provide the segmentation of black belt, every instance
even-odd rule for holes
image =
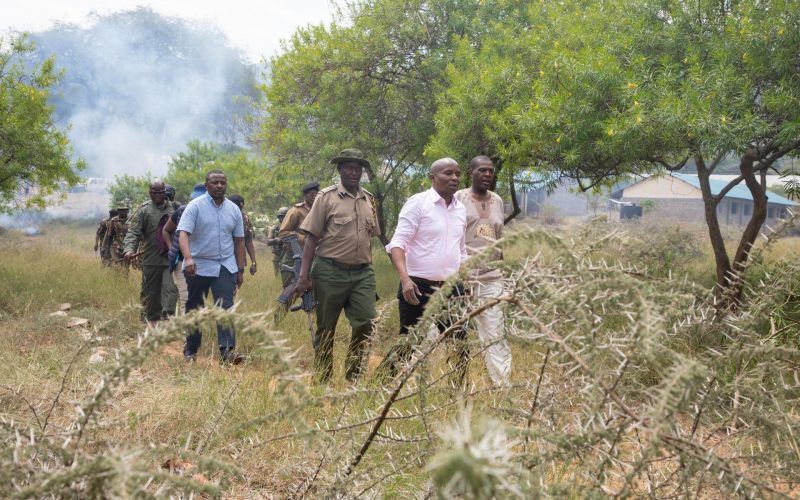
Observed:
[[[369,263],[357,264],[348,264],[342,263],[333,259],[317,256],[316,258],[328,263],[335,267],[339,269],[346,270],[360,270],[366,268],[370,265]]]
[[[419,277],[413,276],[409,276],[411,280],[427,286],[440,288],[446,281],[435,281],[429,280]]]

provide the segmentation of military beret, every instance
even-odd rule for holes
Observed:
[[[312,190],[319,190],[320,185],[319,182],[310,182],[302,187],[301,190],[302,194]]]

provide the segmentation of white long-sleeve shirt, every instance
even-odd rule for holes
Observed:
[[[432,188],[424,192],[414,195],[407,200],[400,212],[398,224],[391,241],[385,248],[388,253],[393,248],[401,248],[405,251],[408,275],[434,281],[443,281],[458,271],[460,264],[468,258],[465,241],[466,218],[466,210],[463,204],[454,197],[448,207],[445,200]]]

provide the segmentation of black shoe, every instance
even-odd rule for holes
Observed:
[[[192,363],[196,362],[197,356],[196,354],[184,354],[184,361],[187,363]]]
[[[242,363],[245,359],[244,355],[231,349],[227,351],[221,355],[221,364],[227,364],[238,365]]]

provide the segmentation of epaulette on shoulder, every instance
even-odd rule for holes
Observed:
[[[304,202],[300,202],[294,205],[294,207],[296,207],[300,208],[304,206]]]
[[[325,194],[329,192],[336,191],[337,187],[336,185],[332,185],[320,190],[318,194]]]
[[[371,198],[374,198],[374,195],[366,189],[362,188],[362,191]]]

